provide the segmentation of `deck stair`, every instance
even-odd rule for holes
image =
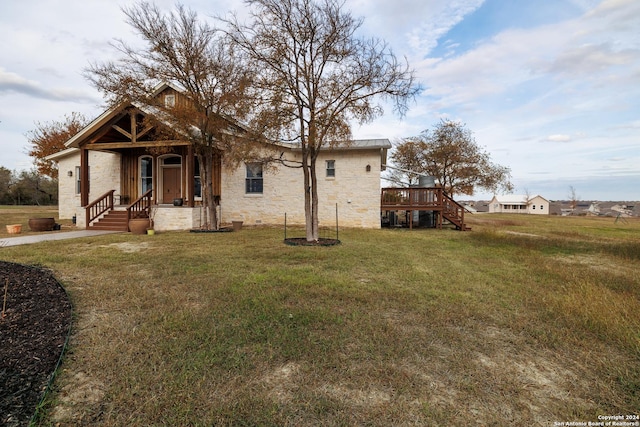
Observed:
[[[128,225],[127,210],[111,210],[89,226],[89,229],[96,230],[127,231],[128,231]]]
[[[129,231],[129,219],[134,218],[149,218],[152,190],[149,189],[135,201],[124,209],[117,209],[114,203],[114,194],[115,190],[111,190],[106,193],[91,203],[85,208],[86,212],[86,224],[88,224],[88,229],[99,230],[124,231]]]

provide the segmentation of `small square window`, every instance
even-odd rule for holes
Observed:
[[[164,98],[165,107],[168,108],[174,108],[175,106],[175,95],[173,94],[166,94]]]
[[[327,160],[326,163],[326,177],[335,177],[335,160]]]

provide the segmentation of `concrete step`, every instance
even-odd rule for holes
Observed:
[[[114,224],[101,224],[95,223],[97,224],[92,224],[89,228],[89,230],[95,230],[116,231],[124,231],[124,232],[128,231],[128,225]]]

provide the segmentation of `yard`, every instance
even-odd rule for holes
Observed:
[[[599,416],[640,415],[640,220],[630,219],[509,215],[467,215],[473,231],[433,230],[340,230],[341,245],[330,247],[297,247],[284,245],[282,228],[259,227],[231,233],[166,232],[154,236],[122,234],[0,248],[0,260],[50,267],[69,292],[76,312],[70,347],[38,425],[96,425],[100,426],[311,425],[551,425],[566,421],[596,422]],[[0,223],[22,222],[14,209],[0,208]]]

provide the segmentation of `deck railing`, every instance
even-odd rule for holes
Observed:
[[[149,218],[149,214],[151,205],[151,201],[152,189],[150,189],[130,205],[127,208],[127,219],[140,218]]]
[[[442,206],[442,201],[443,189],[435,187],[433,188],[382,188],[381,207],[384,210],[426,210],[437,209]]]
[[[85,207],[86,219],[86,227],[88,228],[91,222],[96,219],[104,213],[114,208],[114,194],[115,190],[111,190],[106,193]]]

